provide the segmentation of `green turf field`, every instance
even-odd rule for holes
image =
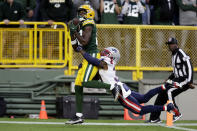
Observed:
[[[50,119],[46,120],[30,119],[26,119],[16,118],[12,119],[8,118],[0,118],[0,131],[165,131],[186,130],[195,130],[197,131],[197,121],[179,121],[175,123],[174,124],[173,128],[166,127],[164,122],[161,124],[147,124],[143,122],[145,121],[134,121],[114,120],[86,120],[84,124],[85,125],[66,125],[63,123],[67,120],[61,119]]]

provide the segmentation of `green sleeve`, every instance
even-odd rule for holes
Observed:
[[[35,10],[34,9],[36,6],[36,1],[34,0],[30,0],[30,1],[29,5],[30,3],[29,7],[31,10]]]
[[[182,9],[184,11],[189,11],[187,10],[193,11],[197,11],[197,7],[195,7],[192,5],[184,5],[182,2],[182,0],[176,0],[176,2],[180,9]]]
[[[110,89],[111,85],[109,84],[104,83],[99,81],[93,80],[91,81],[83,82],[82,85],[83,87],[92,88],[99,88]]]

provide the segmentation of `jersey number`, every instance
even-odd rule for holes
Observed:
[[[114,13],[114,11],[115,7],[114,2],[110,1],[112,2],[106,1],[104,1],[104,13]]]
[[[132,5],[134,6],[130,5],[129,7],[127,16],[138,17],[139,15],[138,11],[139,9],[137,5]]]

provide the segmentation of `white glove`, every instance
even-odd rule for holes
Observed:
[[[181,83],[175,82],[169,79],[165,82],[169,84],[170,84],[175,88],[182,88],[183,85]]]
[[[117,85],[121,87],[122,95],[125,99],[126,98],[131,94],[131,90],[130,89],[128,90],[124,89],[127,88],[123,86],[127,86],[127,85],[121,82],[118,82]]]
[[[169,79],[166,81],[166,83],[171,84],[173,83],[173,81]]]

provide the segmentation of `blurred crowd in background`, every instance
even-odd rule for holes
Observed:
[[[91,5],[95,12],[95,20],[97,24],[130,24],[161,25],[182,25],[197,26],[197,0],[0,0],[0,21],[4,21],[7,25],[11,21],[20,21],[21,25],[25,21],[48,21],[49,24],[51,24],[55,21],[56,22],[64,22],[66,23],[72,19],[77,16],[77,10],[80,5],[87,4]]]

